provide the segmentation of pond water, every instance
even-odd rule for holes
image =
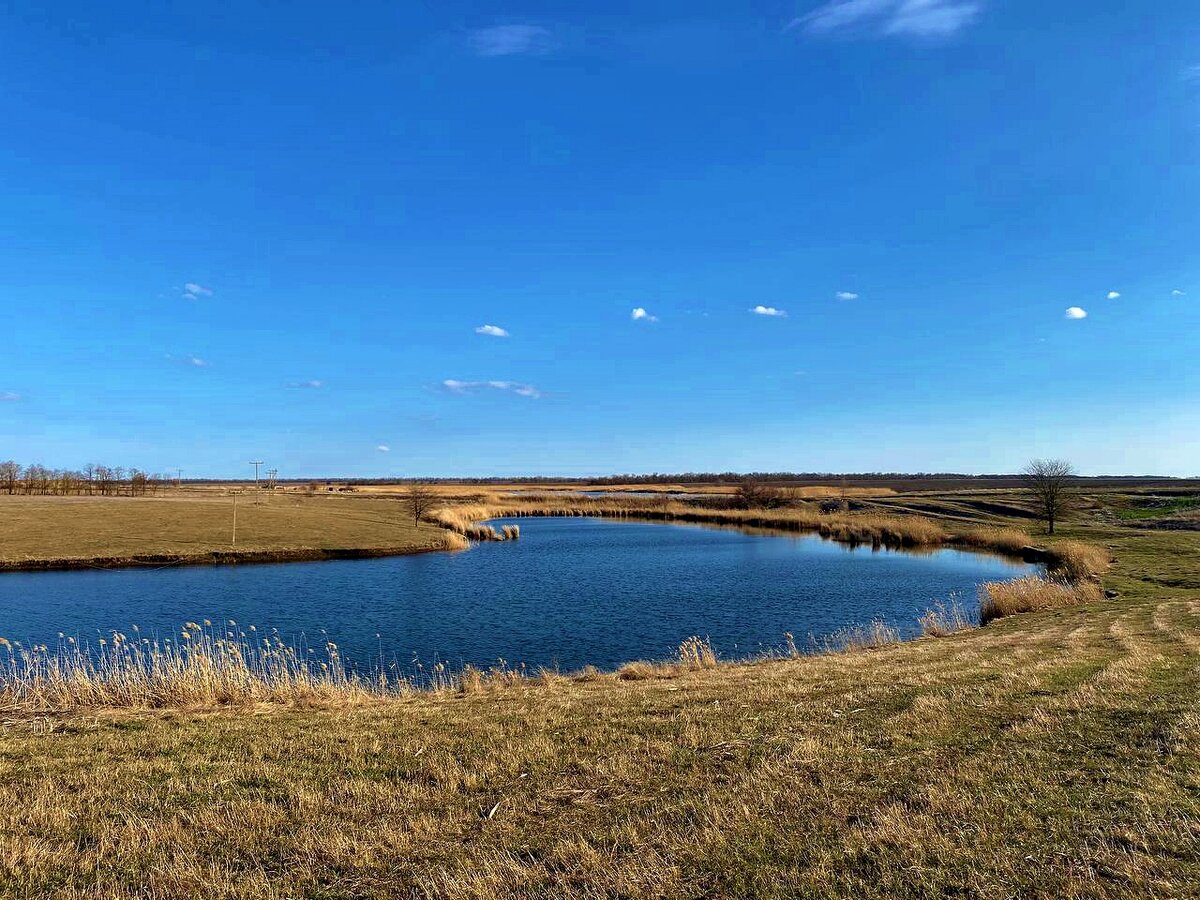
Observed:
[[[382,660],[411,672],[413,660],[489,666],[499,660],[572,670],[590,664],[609,669],[631,659],[671,657],[681,640],[693,634],[709,637],[720,656],[746,656],[781,646],[788,631],[801,643],[879,617],[908,634],[916,632],[916,618],[934,602],[956,596],[973,610],[979,583],[1027,574],[1036,567],[993,556],[944,549],[921,554],[847,547],[812,536],[775,536],[696,526],[559,518],[519,520],[523,537],[517,542],[482,544],[469,551],[363,560],[265,565],[0,574],[0,636],[54,646],[59,631],[91,643],[115,630],[172,635],[188,620],[233,621],[320,647],[327,636],[340,644],[344,657],[366,668]]]

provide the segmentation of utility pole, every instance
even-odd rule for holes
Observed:
[[[177,473],[176,486],[177,490],[181,488],[182,470],[181,468],[177,468]]]
[[[263,461],[259,460],[260,461],[250,461],[248,464],[255,466],[255,489],[256,503],[258,502],[257,498],[259,486],[259,469],[262,464],[263,466]]]
[[[236,536],[237,514],[237,495],[235,492],[233,499],[233,522],[232,541],[231,546],[235,548],[236,546]]]
[[[275,491],[276,486],[278,471],[277,469],[272,469],[267,471],[268,480],[267,489],[269,491]]]

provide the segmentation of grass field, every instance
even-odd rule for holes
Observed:
[[[1104,583],[1118,598],[1005,618],[978,629],[873,650],[749,664],[635,669],[627,678],[591,672],[390,699],[145,710],[84,709],[48,714],[10,708],[0,733],[0,894],[29,897],[875,897],[1188,897],[1200,895],[1200,532],[1138,528],[1110,515],[1118,499],[1086,506],[1061,535],[1105,547],[1116,560]],[[979,513],[980,524],[1019,526],[1024,520]],[[958,516],[962,497],[942,499]]]
[[[393,501],[263,494],[256,499],[254,495],[226,496],[187,494],[157,498],[0,496],[0,568],[37,560],[110,565],[133,562],[211,561],[213,554],[261,555],[266,558],[306,558],[304,551],[330,552],[356,550],[402,553],[462,546],[434,524],[415,526],[406,505]],[[234,504],[236,500],[236,543],[234,543]]]

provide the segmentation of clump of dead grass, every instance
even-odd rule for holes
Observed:
[[[979,616],[968,611],[957,597],[952,597],[947,601],[938,601],[918,619],[923,635],[933,637],[942,637],[978,627]]]
[[[818,647],[823,653],[839,653],[878,649],[898,644],[901,639],[899,631],[879,618],[868,623],[843,627],[825,637]]]
[[[145,638],[135,629],[132,635],[114,631],[94,648],[81,646],[72,638],[62,636],[56,646],[28,645],[0,637],[0,705],[33,710],[60,710],[84,707],[177,707],[265,702],[329,701],[352,702],[410,690],[410,684],[381,672],[365,678],[347,670],[335,642],[326,641],[320,657],[283,642],[275,633],[264,637],[254,628],[242,631],[235,622],[217,624],[189,622],[173,637]]]
[[[970,529],[955,536],[955,543],[967,547],[990,550],[1016,555],[1021,554],[1030,544],[1030,538],[1025,532],[1016,528],[997,526],[984,526]]]
[[[1102,595],[1098,582],[1092,580],[1077,582],[1064,578],[1027,576],[1014,580],[985,583],[980,590],[980,623],[985,624],[996,619],[1022,613],[1070,606],[1100,600]]]
[[[1107,549],[1077,540],[1060,541],[1049,548],[1050,566],[1055,573],[1073,581],[1080,581],[1098,578],[1111,567],[1111,555]]]

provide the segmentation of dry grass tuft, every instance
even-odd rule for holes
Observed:
[[[952,597],[949,602],[938,602],[918,619],[923,635],[934,637],[943,637],[977,627],[979,623],[978,616],[967,611],[956,597]]]
[[[1058,574],[1073,581],[1080,581],[1097,578],[1111,567],[1111,555],[1107,549],[1091,544],[1075,540],[1068,540],[1053,545],[1049,550],[1051,558],[1051,568]]]
[[[876,619],[865,625],[846,626],[832,633],[822,641],[820,649],[826,653],[837,653],[877,649],[898,644],[901,639],[898,631],[880,619]]]
[[[647,680],[655,677],[657,673],[657,668],[651,664],[643,661],[636,661],[634,662],[626,663],[617,670],[616,675],[619,680],[626,681],[636,681]]]
[[[678,654],[681,665],[688,670],[694,670],[712,668],[718,664],[717,656],[708,639],[694,636],[686,639],[679,645]]]
[[[1030,539],[1027,533],[1016,528],[995,526],[985,526],[971,529],[956,536],[955,543],[967,547],[994,550],[1011,554],[1019,554],[1031,544]]]
[[[1027,576],[1014,580],[988,583],[982,586],[980,602],[980,623],[985,624],[999,618],[1032,611],[1051,609],[1097,601],[1102,597],[1100,586],[1096,581],[1075,582],[1065,579],[1045,578],[1037,576]]]
[[[234,621],[219,626],[189,622],[172,638],[151,639],[114,632],[94,649],[81,647],[73,638],[62,637],[56,647],[41,645],[27,646],[0,637],[0,706],[31,711],[57,711],[85,707],[176,707],[264,702],[331,701],[352,702],[410,690],[408,681],[389,679],[384,672],[368,679],[346,671],[335,643],[328,641],[319,660],[285,643],[275,634],[263,638],[253,627],[243,632]]]

